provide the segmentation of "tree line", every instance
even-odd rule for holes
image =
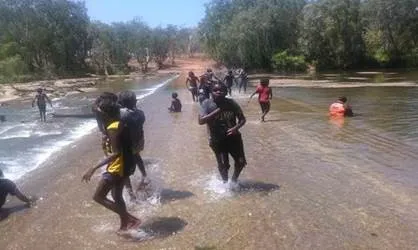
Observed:
[[[332,68],[345,69],[361,67],[418,67],[418,0],[260,0],[212,0],[206,6],[205,16],[199,25],[199,29],[203,48],[216,60],[231,66],[236,66],[256,69],[303,70],[309,65],[313,65],[320,69],[328,69]]]
[[[55,76],[70,76],[88,73],[107,74],[125,73],[131,70],[128,61],[137,60],[141,70],[147,71],[149,61],[154,61],[161,67],[163,62],[169,57],[174,64],[175,55],[192,53],[200,48],[196,29],[178,27],[171,25],[153,28],[148,25],[138,18],[127,22],[121,22],[109,24],[90,20],[84,2],[68,0],[0,0],[0,82],[9,81],[28,80],[33,77],[44,78]]]

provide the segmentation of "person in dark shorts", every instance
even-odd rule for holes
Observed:
[[[173,94],[172,92],[172,97],[171,106],[167,109],[171,112],[181,112],[182,106],[181,102],[178,98],[178,94],[174,92]]]
[[[122,140],[121,135],[121,130],[119,126],[120,120],[120,106],[115,102],[109,99],[102,101],[99,107],[102,113],[107,135],[110,139],[111,147],[111,154],[95,166],[91,168],[83,175],[82,180],[88,182],[96,170],[105,165],[107,165],[106,171],[102,176],[96,189],[93,199],[98,203],[118,214],[120,218],[120,228],[118,233],[122,233],[131,228],[137,227],[141,222],[139,219],[128,213],[122,193],[126,180],[132,172],[134,160],[133,158],[132,149],[121,144]],[[111,192],[114,201],[108,199],[107,194]]]
[[[234,160],[235,166],[234,172],[231,179],[232,182],[236,183],[241,172],[247,163],[246,162],[242,138],[239,129],[245,124],[246,119],[239,105],[233,100],[226,97],[227,93],[227,89],[225,85],[221,83],[218,83],[213,86],[212,93],[213,99],[207,99],[202,102],[198,121],[200,125],[207,124],[209,136],[209,143],[215,155],[217,162],[219,171],[223,181],[228,183],[228,172],[230,167],[229,160],[229,153]]]
[[[261,109],[262,113],[261,120],[263,122],[265,121],[265,117],[270,110],[270,101],[273,97],[272,90],[269,86],[269,80],[270,79],[266,78],[260,80],[260,85],[256,88],[255,92],[251,94],[250,99],[256,94],[259,94],[258,99]]]
[[[32,107],[34,107],[34,103],[36,102],[39,110],[41,121],[45,122],[46,120],[46,102],[48,102],[52,109],[52,103],[51,101],[46,94],[46,93],[43,92],[42,88],[38,88],[37,91],[37,93],[35,97],[32,102]]]
[[[190,71],[188,74],[188,78],[186,80],[186,86],[191,93],[192,95],[193,102],[197,102],[198,100],[198,85],[199,81],[198,77],[195,76],[194,72]]]
[[[31,197],[28,197],[25,195],[19,190],[14,182],[8,179],[4,178],[4,175],[1,169],[0,171],[0,209],[2,208],[6,201],[7,195],[11,195],[15,196],[20,200],[25,203],[30,207],[35,204],[35,199]]]
[[[136,94],[132,91],[124,91],[119,94],[118,100],[121,107],[121,121],[120,126],[122,126],[122,144],[126,145],[130,145],[133,154],[135,159],[136,164],[142,175],[139,187],[137,188],[141,188],[149,184],[146,180],[147,175],[144,163],[140,154],[140,153],[144,148],[144,135],[143,126],[145,122],[145,116],[143,111],[137,108],[136,103],[137,103]],[[127,178],[126,186],[131,199],[136,199],[132,187],[131,182],[129,178]]]
[[[239,93],[241,93],[241,90],[242,88],[245,94],[246,92],[248,81],[248,76],[245,70],[243,69],[242,68],[238,77],[240,79],[239,84]]]
[[[232,87],[234,82],[236,82],[236,80],[233,74],[232,70],[229,70],[227,75],[225,76],[223,81],[227,87],[229,95],[232,96]]]

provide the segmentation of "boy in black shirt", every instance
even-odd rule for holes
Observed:
[[[226,98],[227,90],[226,86],[222,83],[218,83],[213,86],[212,95],[213,99],[207,99],[202,102],[201,109],[198,121],[200,125],[207,124],[209,135],[209,143],[216,157],[219,171],[224,182],[228,182],[228,171],[230,167],[229,160],[229,153],[233,157],[235,164],[235,169],[231,181],[236,183],[241,172],[247,163],[246,162],[242,138],[239,129],[245,124],[246,119],[239,105],[234,100]]]

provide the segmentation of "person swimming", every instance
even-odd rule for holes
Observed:
[[[350,105],[348,104],[347,103],[347,98],[344,96],[340,96],[337,101],[331,104],[329,108],[329,115],[332,117],[350,117],[354,116],[354,114]]]

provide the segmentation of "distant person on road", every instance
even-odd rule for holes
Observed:
[[[42,89],[43,88],[38,88],[37,91],[37,93],[35,97],[32,102],[32,107],[34,107],[34,105],[35,101],[36,101],[40,114],[41,121],[46,122],[46,102],[48,102],[52,109],[52,103],[51,101],[46,94]]]
[[[232,87],[234,82],[236,82],[236,80],[233,74],[232,70],[229,70],[227,75],[225,76],[223,81],[226,86],[228,90],[229,96],[232,96]]]
[[[21,201],[26,203],[28,207],[34,206],[36,199],[32,197],[28,197],[25,195],[19,190],[14,182],[8,179],[4,178],[4,175],[1,169],[0,172],[0,213],[2,208],[6,201],[7,196],[10,195],[16,196]],[[0,217],[2,217],[1,214]]]
[[[213,86],[212,93],[213,99],[207,99],[202,102],[198,121],[200,125],[207,124],[209,135],[209,144],[215,155],[221,177],[224,183],[227,183],[229,179],[228,174],[230,166],[229,161],[229,153],[234,160],[235,166],[231,181],[236,184],[239,176],[241,172],[247,163],[245,156],[242,138],[239,129],[245,124],[246,120],[241,108],[233,99],[225,98],[227,94],[227,89],[225,85],[221,83],[218,83]]]
[[[182,106],[181,102],[178,98],[178,95],[175,91],[173,94],[172,92],[172,97],[171,106],[167,109],[171,112],[181,112]]]
[[[198,85],[199,81],[198,77],[195,76],[194,72],[190,71],[188,74],[188,78],[186,80],[186,86],[191,93],[192,95],[193,102],[197,102],[198,100]]]
[[[329,115],[332,117],[351,117],[354,115],[351,107],[347,102],[347,98],[344,96],[340,97],[339,97],[337,101],[331,104],[329,108]]]
[[[265,117],[270,110],[270,101],[273,97],[272,90],[269,86],[269,79],[265,78],[267,79],[261,79],[260,82],[259,87],[258,85],[255,91],[255,92],[251,94],[250,99],[256,94],[258,94],[258,99],[260,107],[262,112],[261,121],[263,122],[265,121]]]

